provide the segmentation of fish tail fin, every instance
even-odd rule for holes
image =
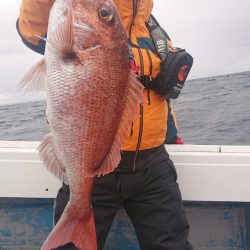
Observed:
[[[96,235],[95,226],[94,221],[93,210],[81,214],[76,216],[73,212],[69,213],[70,207],[67,206],[62,216],[46,240],[40,250],[49,250],[54,249],[58,247],[66,245],[68,243],[72,243],[80,250],[97,250]]]

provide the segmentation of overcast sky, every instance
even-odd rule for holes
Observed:
[[[154,11],[153,13],[172,39],[175,46],[184,48],[194,56],[194,64],[189,78],[197,78],[239,72],[250,70],[250,34],[249,30],[250,22],[250,0],[155,0]],[[22,43],[16,32],[15,25],[16,18],[18,17],[19,7],[21,0],[0,0],[0,28],[1,32],[0,47],[0,98],[2,93],[14,92],[18,81],[21,77],[40,57],[40,56],[26,48]]]

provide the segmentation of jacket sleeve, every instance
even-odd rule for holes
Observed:
[[[178,132],[177,121],[172,107],[170,99],[167,96],[166,100],[168,108],[168,114],[167,127],[167,131],[166,135],[165,144],[175,144],[174,142],[178,136]]]
[[[31,49],[37,53],[44,54],[45,46],[45,41],[44,41],[38,37],[46,37],[47,30],[48,24],[49,13],[52,6],[55,0],[22,0],[20,10],[19,16],[16,23],[16,27],[19,34],[24,44]]]

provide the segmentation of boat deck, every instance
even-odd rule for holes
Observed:
[[[246,250],[250,248],[250,146],[197,145],[167,145],[166,147],[177,169],[179,183],[188,217],[191,225],[190,240],[196,249],[209,250],[218,250],[222,249],[229,250]],[[53,214],[54,200],[61,183],[43,167],[38,155],[36,148],[39,142],[8,142],[0,141],[0,148],[0,228],[0,250],[29,249],[38,249],[50,231],[53,226]],[[125,212],[121,209],[118,213],[114,222],[105,247],[106,250],[138,250],[139,246],[132,226]]]

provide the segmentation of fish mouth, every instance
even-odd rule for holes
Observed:
[[[94,46],[85,47],[84,49],[85,53],[87,51],[98,49],[102,47],[101,45],[92,45]]]
[[[84,23],[73,23],[73,27],[87,32],[96,32],[95,29],[94,29],[88,25]]]

